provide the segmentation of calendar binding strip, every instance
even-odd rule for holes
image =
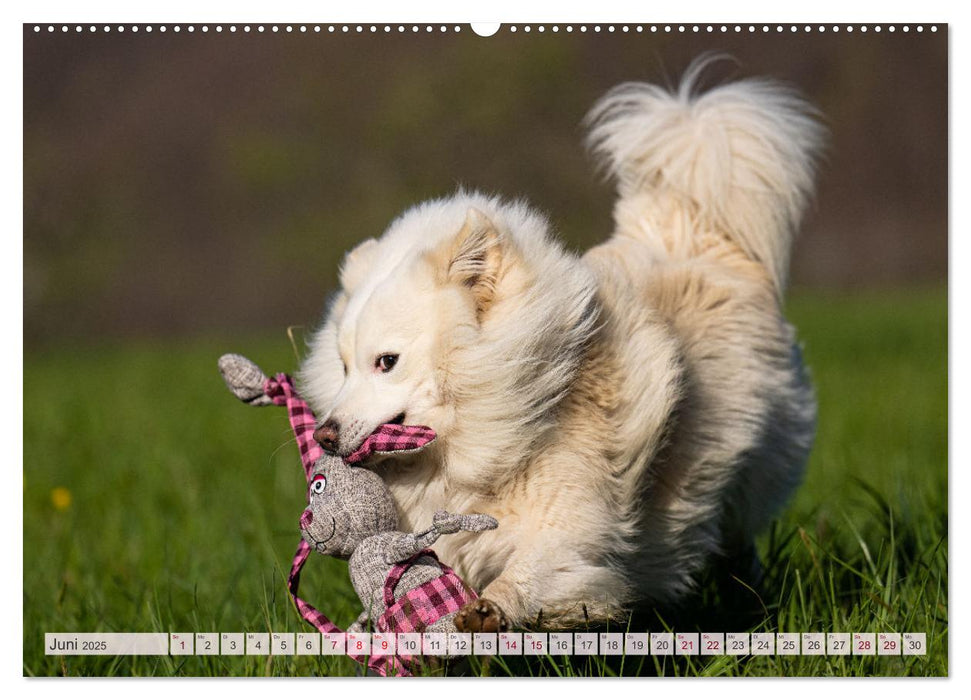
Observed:
[[[69,35],[103,33],[160,34],[200,33],[205,34],[263,34],[296,35],[307,34],[348,35],[389,33],[410,34],[452,34],[464,31],[461,24],[333,23],[292,23],[138,24],[100,24],[26,23],[35,35]],[[522,33],[549,34],[596,33],[645,34],[702,34],[731,33],[799,35],[809,33],[882,33],[936,33],[943,24],[927,23],[852,24],[834,23],[795,24],[791,23],[667,23],[611,24],[558,23],[554,24],[501,24],[499,30],[511,34]]]

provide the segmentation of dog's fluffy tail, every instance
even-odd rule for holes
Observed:
[[[586,119],[590,127],[588,144],[617,182],[621,200],[638,196],[677,197],[700,227],[710,227],[731,238],[748,256],[766,266],[781,296],[786,282],[791,242],[812,191],[815,163],[826,135],[813,108],[792,89],[768,79],[750,79],[729,83],[699,94],[697,80],[713,57],[705,57],[694,62],[675,91],[644,83],[626,83],[612,90],[595,105]]]

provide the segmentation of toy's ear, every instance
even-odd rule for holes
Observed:
[[[479,317],[490,306],[494,298],[505,247],[504,239],[491,220],[481,211],[473,207],[468,210],[464,224],[458,232],[429,253],[428,259],[439,272],[439,279],[446,284],[458,284],[467,287],[473,296]]]
[[[225,354],[219,358],[218,363],[219,370],[229,390],[238,398],[245,403],[256,406],[271,405],[273,400],[264,393],[264,387],[267,377],[258,366],[247,358],[237,354]]]
[[[371,238],[366,240],[347,253],[341,265],[340,274],[340,281],[343,288],[349,294],[360,285],[376,257],[378,243],[375,239]]]

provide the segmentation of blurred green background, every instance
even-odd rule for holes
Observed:
[[[420,199],[448,194],[459,184],[529,200],[547,213],[564,240],[581,251],[611,232],[612,187],[598,179],[581,145],[580,121],[594,100],[619,81],[675,81],[694,56],[710,50],[729,52],[738,62],[715,67],[712,78],[767,75],[792,82],[820,107],[832,132],[831,147],[819,177],[819,193],[793,257],[793,286],[856,288],[944,282],[947,266],[947,32],[804,32],[665,34],[581,31],[510,32],[484,37],[450,31],[371,33],[230,32],[48,33],[25,28],[25,150],[24,325],[28,346],[73,339],[265,328],[316,321],[344,250],[359,240],[380,233],[397,214]]]
[[[786,658],[676,666],[674,672],[736,675],[947,674],[947,32],[803,32],[667,34],[534,30],[479,38],[469,30],[379,34],[213,32],[205,33],[24,33],[24,673],[34,675],[232,675],[353,673],[346,659],[46,658],[40,650],[44,631],[303,631],[284,586],[303,502],[302,474],[282,411],[243,407],[225,391],[214,365],[220,352],[243,351],[271,371],[295,369],[303,338],[320,316],[343,252],[422,198],[447,194],[459,184],[528,199],[547,213],[561,236],[578,251],[604,238],[611,229],[612,188],[598,179],[582,146],[581,118],[598,95],[625,80],[673,81],[704,50],[726,51],[738,60],[716,66],[713,77],[768,75],[792,82],[819,105],[833,134],[816,198],[794,253],[789,313],[799,330],[820,400],[819,432],[805,484],[760,547],[768,571],[761,629],[789,631],[926,631],[932,654],[907,661]],[[354,619],[357,605],[343,564],[318,558],[306,567],[304,593],[342,625]],[[703,596],[699,624],[719,627],[726,606]],[[529,673],[599,673],[605,670],[552,664]],[[296,325],[294,349],[285,333]]]

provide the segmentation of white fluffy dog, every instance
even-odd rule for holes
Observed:
[[[548,222],[525,204],[467,192],[417,205],[396,219],[380,238],[365,241],[347,255],[340,274],[341,287],[298,375],[302,390],[323,420],[317,436],[330,450],[347,455],[380,424],[393,421],[432,426],[440,438],[427,452],[369,464],[388,482],[406,530],[425,526],[436,510],[494,515],[501,525],[494,532],[454,536],[438,545],[439,555],[483,595],[483,604],[465,613],[463,627],[472,631],[536,620],[555,626],[616,617],[643,603],[671,603],[689,592],[698,573],[716,556],[737,557],[752,550],[753,537],[782,506],[800,480],[814,436],[815,402],[792,330],[781,314],[791,242],[812,189],[814,163],[823,135],[810,107],[789,89],[767,80],[743,80],[698,94],[694,87],[701,64],[694,65],[675,92],[646,84],[623,84],[606,95],[589,114],[590,144],[617,181],[616,228],[610,239],[577,258],[551,239]]]

